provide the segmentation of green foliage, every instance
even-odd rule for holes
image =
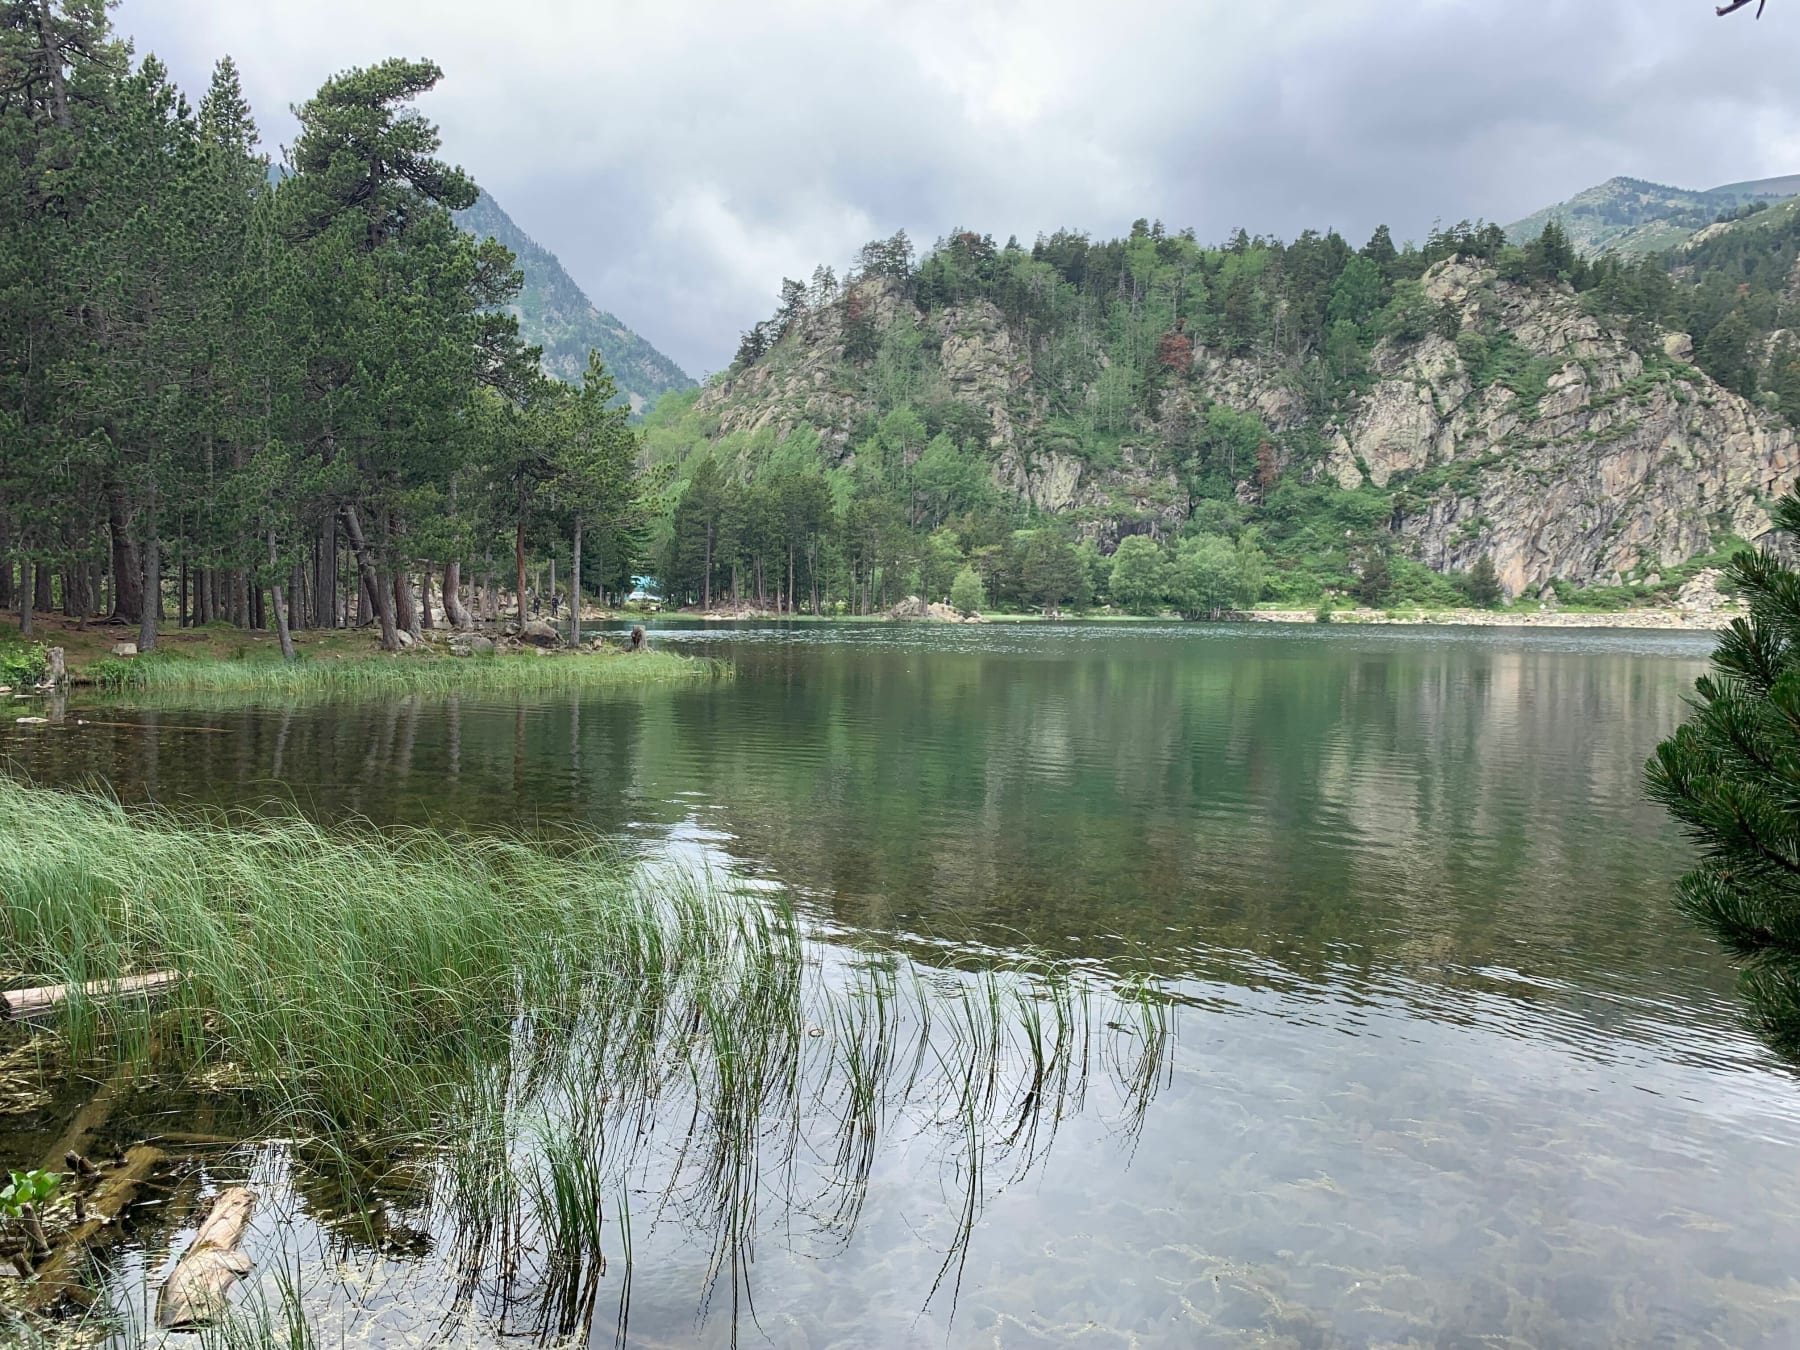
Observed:
[[[949,592],[949,604],[965,617],[979,613],[986,606],[986,597],[980,576],[972,567],[965,565],[956,574]]]
[[[1369,548],[1363,555],[1358,565],[1357,577],[1352,589],[1353,594],[1361,605],[1372,608],[1381,607],[1395,586],[1386,551],[1379,548]]]
[[[1114,554],[1108,588],[1113,604],[1134,614],[1154,614],[1162,607],[1169,590],[1168,565],[1162,548],[1148,536],[1134,535],[1121,540]]]
[[[35,687],[43,680],[47,667],[46,649],[39,644],[14,640],[9,642],[0,634],[0,684],[17,690]]]
[[[1460,579],[1460,583],[1471,605],[1482,608],[1489,608],[1498,603],[1502,597],[1502,589],[1491,556],[1483,553]]]
[[[26,1171],[10,1170],[8,1184],[0,1188],[0,1212],[15,1218],[19,1217],[26,1206],[37,1206],[53,1197],[61,1185],[63,1177],[58,1173],[32,1169]]]
[[[1217,535],[1203,535],[1183,541],[1169,573],[1169,595],[1176,608],[1187,618],[1214,617],[1240,604],[1245,587],[1237,551],[1231,541]]]
[[[1649,795],[1669,809],[1701,851],[1700,863],[1678,885],[1677,902],[1683,912],[1711,933],[1743,968],[1740,987],[1759,1030],[1785,1056],[1800,1055],[1800,596],[1800,574],[1770,554],[1746,551],[1736,556],[1728,573],[1749,608],[1749,617],[1732,622],[1715,647],[1712,672],[1697,681],[1690,720],[1659,746],[1646,768]],[[1800,531],[1800,497],[1789,495],[1772,512],[1778,529]]]

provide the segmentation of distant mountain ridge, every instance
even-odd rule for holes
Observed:
[[[469,210],[454,213],[459,226],[480,237],[493,237],[514,253],[526,283],[514,307],[526,342],[543,347],[542,364],[547,373],[564,380],[579,381],[590,348],[598,350],[635,410],[642,411],[664,393],[695,387],[695,382],[672,360],[613,315],[595,306],[553,253],[527,235],[485,190]]]
[[[1507,227],[1508,239],[1520,244],[1538,236],[1552,219],[1559,221],[1579,253],[1591,257],[1610,251],[1631,255],[1653,254],[1676,248],[1716,221],[1760,202],[1773,202],[1800,195],[1800,174],[1731,184],[1704,190],[1686,189],[1620,176],[1585,190],[1565,201],[1546,207]]]

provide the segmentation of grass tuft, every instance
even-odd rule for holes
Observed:
[[[88,678],[108,691],[247,693],[272,696],[327,695],[366,695],[471,691],[518,691],[622,687],[718,677],[729,673],[729,666],[716,660],[659,652],[628,653],[603,651],[551,655],[507,654],[460,658],[430,654],[281,661],[264,658],[224,659],[155,654],[129,660],[105,659],[88,666]]]

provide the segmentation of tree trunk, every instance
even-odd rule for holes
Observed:
[[[516,530],[515,551],[515,568],[516,572],[518,620],[521,630],[527,621],[525,543],[524,499],[522,493],[520,497]]]
[[[144,534],[142,546],[143,590],[140,611],[138,647],[141,655],[155,650],[161,610],[161,554],[158,527],[156,493],[152,486],[144,506]]]
[[[113,584],[113,604],[110,617],[114,622],[137,623],[142,618],[142,600],[141,569],[137,548],[130,536],[130,518],[124,489],[111,486],[107,491]]]
[[[422,567],[420,575],[419,606],[419,618],[421,629],[430,630],[435,627],[432,607],[430,586],[431,580],[431,566],[428,561]]]
[[[345,504],[341,512],[346,534],[361,577],[366,584],[380,628],[380,646],[385,651],[398,651],[400,646],[393,612],[359,519],[353,505]]]
[[[43,613],[53,613],[55,608],[54,601],[53,570],[40,562],[35,571],[34,600],[34,608]]]
[[[416,641],[420,639],[421,631],[417,609],[413,603],[408,575],[403,569],[396,569],[392,576],[392,587],[395,605],[395,623],[397,629],[405,632]]]
[[[267,538],[270,573],[269,594],[275,618],[279,643],[284,660],[293,661],[295,654],[288,618],[288,613],[278,579],[279,560],[275,530],[271,529]]]
[[[338,594],[339,590],[337,520],[335,515],[328,512],[321,526],[316,559],[316,578],[314,584],[314,627],[333,629],[341,626],[338,611]]]
[[[307,611],[304,582],[304,570],[298,562],[291,567],[288,585],[288,613],[292,620],[304,624]]]
[[[443,607],[447,622],[456,630],[465,630],[471,627],[471,617],[462,600],[461,589],[460,560],[453,559],[446,563],[442,588]]]
[[[583,526],[579,517],[574,524],[572,546],[570,640],[570,648],[578,648],[580,644],[580,607],[581,589],[580,585],[582,552]]]
[[[19,594],[20,631],[22,636],[30,636],[34,633],[33,620],[33,596],[32,573],[34,565],[29,559],[21,563]]]
[[[210,1326],[229,1311],[228,1292],[232,1285],[252,1268],[240,1248],[255,1202],[255,1193],[240,1185],[224,1189],[186,1252],[160,1290],[157,1302],[157,1325],[164,1330],[196,1329]]]
[[[713,542],[713,526],[709,520],[706,530],[704,554],[703,609],[710,610],[712,606],[712,591],[711,587],[713,568],[712,562]]]

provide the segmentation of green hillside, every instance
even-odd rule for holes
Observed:
[[[1579,253],[1591,257],[1609,251],[1638,256],[1664,252],[1683,243],[1698,231],[1758,203],[1800,195],[1800,175],[1722,185],[1708,190],[1690,190],[1627,177],[1616,177],[1535,213],[1507,227],[1508,240],[1518,244],[1536,238],[1551,220],[1559,221]]]
[[[566,381],[579,381],[590,348],[598,350],[635,409],[642,410],[666,392],[694,387],[694,382],[672,361],[616,317],[596,307],[553,254],[528,236],[485,191],[471,208],[455,213],[459,225],[480,237],[492,236],[514,253],[526,284],[515,305],[525,341],[542,347],[545,371]]]

